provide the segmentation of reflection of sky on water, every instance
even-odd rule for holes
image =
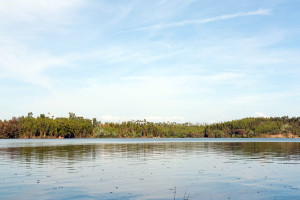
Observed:
[[[11,199],[131,199],[173,199],[175,186],[177,199],[182,199],[185,193],[190,194],[190,199],[247,199],[293,199],[300,195],[300,143],[283,140],[259,142],[238,142],[229,140],[214,142],[206,140],[186,140],[182,139],[167,141],[161,140],[154,142],[150,138],[143,143],[137,143],[145,140],[137,139],[108,139],[104,140],[82,139],[80,140],[1,140],[0,181],[0,198]]]

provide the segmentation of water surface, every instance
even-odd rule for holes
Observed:
[[[294,139],[62,139],[19,139],[15,140],[0,140],[0,199],[143,199],[170,200],[187,198],[191,200],[204,199],[300,199],[300,139]]]

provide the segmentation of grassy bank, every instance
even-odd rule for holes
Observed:
[[[61,118],[51,118],[42,114],[38,117],[34,118],[31,112],[26,116],[16,117],[9,120],[0,121],[0,138],[94,138],[136,138],[143,137],[147,138],[158,137],[162,138],[169,137],[178,137],[182,138],[186,137],[197,138],[205,137],[214,138],[251,138],[255,137],[282,138],[296,138],[300,136],[300,117],[296,117],[290,118],[286,116],[282,117],[260,118],[247,118],[225,122],[210,124],[202,124],[162,122],[160,123],[149,122],[145,120],[128,121],[118,123],[97,121],[96,118],[90,119],[76,116],[74,113],[70,113],[69,117]]]

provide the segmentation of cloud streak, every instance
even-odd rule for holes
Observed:
[[[222,15],[209,18],[194,20],[187,20],[174,22],[162,24],[158,24],[154,25],[141,27],[132,29],[126,31],[122,31],[123,33],[126,32],[132,32],[148,30],[153,30],[171,27],[175,27],[189,25],[200,24],[213,23],[211,22],[226,20],[235,18],[248,16],[263,15],[267,15],[271,14],[271,10],[269,9],[259,9],[255,11],[245,12],[240,12],[232,14]]]
[[[51,88],[51,82],[48,76],[44,72],[47,70],[59,67],[60,66],[64,66],[68,64],[68,60],[64,58],[57,56],[52,55],[46,51],[38,52],[27,48],[27,47],[7,38],[0,38],[0,69],[3,73],[2,76],[7,78],[11,78],[15,80],[19,80],[24,82],[29,83],[48,88]]]
[[[0,1],[0,17],[4,19],[0,21],[0,24],[6,23],[19,22],[30,22],[30,23],[43,20],[44,21],[50,21],[58,23],[62,23],[67,18],[68,18],[71,13],[85,5],[83,0],[51,0],[53,1],[41,0],[38,1],[34,0],[29,0],[25,1],[19,0],[12,0],[8,1]]]

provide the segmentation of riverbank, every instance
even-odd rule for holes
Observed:
[[[49,118],[42,114],[38,117],[34,118],[30,112],[25,118],[24,116],[8,120],[0,121],[0,138],[262,138],[298,138],[300,135],[300,117],[295,117],[291,118],[287,117],[255,118],[247,118],[211,124],[202,124],[167,122],[151,122],[144,120],[136,120],[121,122],[99,122],[96,118],[90,119],[76,116],[73,112],[68,118]]]
[[[47,136],[45,137],[41,137],[37,136],[39,137],[27,137],[9,138],[0,138],[1,139],[76,139],[99,139],[99,137],[94,136],[84,137],[80,137],[66,138],[59,136],[61,137],[51,137]],[[289,134],[278,134],[274,135],[266,134],[262,134],[256,137],[250,137],[253,138],[283,138],[296,139],[300,138],[300,137],[291,133],[287,133]],[[165,139],[180,138],[180,137],[101,137],[104,139],[146,139]],[[217,138],[223,139],[227,138],[230,139],[247,138],[251,138],[249,137],[219,137]],[[183,137],[185,138],[197,138],[201,139],[208,138],[213,138],[215,137]]]

